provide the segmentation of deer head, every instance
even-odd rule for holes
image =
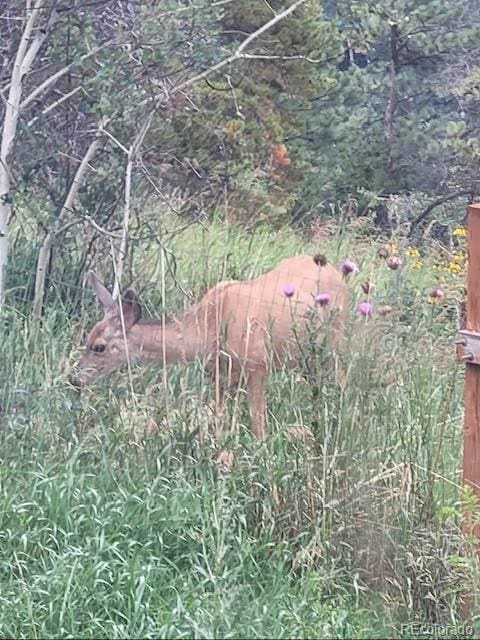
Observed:
[[[115,302],[111,294],[95,274],[90,272],[90,281],[95,291],[98,300],[104,310],[104,318],[95,325],[87,337],[86,351],[77,364],[70,379],[72,385],[80,389],[92,383],[101,377],[117,369],[127,362],[127,359],[135,359],[139,350],[137,342],[131,338],[131,331],[141,318],[142,310],[133,291],[129,289],[124,293],[120,302]]]

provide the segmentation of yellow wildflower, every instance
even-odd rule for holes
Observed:
[[[413,247],[409,246],[406,251],[405,254],[409,257],[415,258],[419,258],[420,256],[420,254],[419,250],[415,247]]]
[[[446,268],[450,273],[457,274],[461,271],[462,271],[462,266],[457,263],[458,262],[451,261]]]
[[[467,252],[461,251],[453,255],[453,261],[460,263],[465,262],[467,256],[466,253]]]
[[[452,231],[453,236],[464,238],[467,237],[468,233],[468,232],[467,228],[463,227],[458,227]]]
[[[397,255],[398,253],[398,247],[397,243],[393,242],[389,243],[390,250],[390,254],[393,256]]]

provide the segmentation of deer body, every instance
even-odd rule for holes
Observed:
[[[221,391],[216,403],[222,404],[224,391],[231,386],[245,386],[253,429],[258,438],[264,437],[266,408],[265,387],[269,371],[280,366],[294,367],[299,363],[299,339],[305,336],[308,322],[308,310],[314,308],[321,316],[328,311],[333,325],[330,329],[332,341],[338,344],[342,337],[348,299],[348,292],[341,273],[332,266],[323,262],[319,264],[309,254],[286,259],[268,273],[249,281],[222,281],[210,289],[200,301],[184,313],[165,322],[141,320],[141,308],[131,290],[126,291],[120,306],[114,302],[110,294],[93,273],[92,282],[105,313],[104,319],[95,325],[87,340],[88,351],[77,365],[77,371],[71,382],[81,388],[130,360],[160,361],[165,366],[174,363],[188,363],[199,357],[204,358],[207,370]],[[330,299],[327,310],[315,303],[315,295],[328,292]],[[284,291],[286,283],[295,292],[288,298]]]

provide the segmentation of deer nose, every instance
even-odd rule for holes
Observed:
[[[74,391],[80,392],[81,390],[82,385],[80,379],[74,374],[72,374],[68,376],[68,381],[71,386],[76,390]]]

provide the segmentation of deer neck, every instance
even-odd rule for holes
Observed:
[[[176,363],[187,363],[192,361],[198,356],[205,355],[205,341],[201,342],[198,329],[182,317],[166,321],[152,320],[141,321],[134,325],[129,333],[136,350],[142,359],[162,362],[165,365]]]

